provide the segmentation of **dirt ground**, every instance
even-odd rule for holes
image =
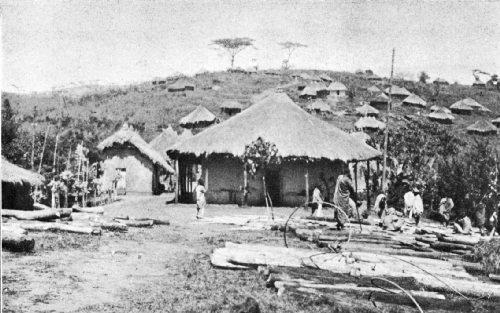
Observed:
[[[32,233],[36,240],[35,252],[30,254],[2,252],[2,276],[3,312],[207,312],[228,312],[236,304],[243,303],[248,296],[255,298],[264,312],[290,312],[331,311],[331,307],[321,303],[309,303],[287,296],[278,297],[275,292],[265,287],[265,282],[256,271],[236,271],[217,269],[211,267],[209,257],[214,248],[223,246],[225,241],[240,242],[254,242],[283,245],[282,233],[273,231],[250,231],[234,230],[235,226],[202,223],[195,220],[195,205],[167,204],[164,196],[127,196],[105,207],[105,217],[123,215],[169,219],[171,226],[156,225],[152,228],[130,228],[127,233],[117,233],[105,232],[100,236],[59,233]],[[206,213],[207,217],[226,215],[266,215],[266,208],[240,208],[228,205],[209,205]],[[276,216],[286,217],[292,212],[292,208],[276,208]],[[308,214],[302,208],[297,215]]]

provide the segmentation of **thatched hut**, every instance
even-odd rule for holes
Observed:
[[[495,135],[499,132],[495,125],[485,120],[479,120],[474,123],[466,128],[467,133],[487,136],[488,135]]]
[[[356,129],[362,130],[375,131],[385,129],[386,124],[382,122],[377,120],[373,117],[361,117],[354,125]]]
[[[402,105],[407,106],[412,106],[417,107],[424,108],[427,106],[427,102],[418,96],[414,94],[411,94],[411,95],[404,99],[402,103]]]
[[[176,92],[193,91],[195,87],[194,84],[193,84],[188,81],[184,79],[179,79],[173,84],[168,86],[168,88],[167,88],[169,92]]]
[[[450,106],[451,111],[456,114],[471,115],[473,110],[473,108],[467,103],[463,100],[461,100],[456,102]]]
[[[346,86],[340,82],[333,82],[328,86],[327,90],[329,91],[329,95],[331,96],[340,98],[348,96],[347,95],[347,90],[348,90]]]
[[[376,117],[378,116],[380,112],[376,109],[368,104],[366,104],[362,106],[355,109],[355,110],[358,115],[365,116],[371,116]]]
[[[190,200],[194,181],[199,177],[204,177],[208,192],[206,197],[210,203],[239,203],[242,187],[248,182],[248,202],[251,206],[264,204],[262,177],[265,177],[267,188],[274,205],[283,206],[292,206],[304,204],[307,191],[305,174],[310,188],[326,180],[334,183],[341,170],[346,168],[346,162],[368,160],[380,157],[380,152],[358,141],[353,141],[350,135],[304,111],[284,93],[274,93],[232,118],[210,128],[185,141],[178,143],[167,152],[169,156],[177,161],[179,177],[179,195],[182,200]],[[243,163],[240,158],[245,153],[245,147],[259,138],[274,143],[282,160],[281,164],[270,167],[264,172],[258,172],[255,178],[247,180]],[[201,164],[201,173],[197,170]]]
[[[22,168],[11,163],[2,157],[1,162],[2,196],[2,208],[7,209],[28,210],[32,210],[34,201],[31,196],[32,187],[42,185],[44,182],[44,177],[38,174]]]
[[[388,103],[390,98],[383,93],[381,93],[379,94],[370,100],[370,105],[375,108],[379,110],[387,110]]]
[[[317,100],[311,103],[307,106],[308,111],[321,114],[328,114],[332,113],[329,104],[324,101],[320,99]]]
[[[428,115],[428,118],[433,121],[443,124],[452,124],[455,117],[451,114],[448,112],[444,110],[435,110]]]
[[[433,84],[447,86],[445,85],[449,85],[449,82],[444,79],[440,78],[436,78],[433,82]]]
[[[495,119],[493,121],[492,119],[492,124],[493,124],[498,128],[500,128],[500,117],[499,117]]]
[[[176,131],[169,125],[167,129],[163,129],[163,131],[148,144],[152,147],[152,148],[163,156],[165,160],[168,160],[168,157],[166,153],[167,149],[173,145],[178,141],[178,137],[179,137]]]
[[[217,122],[216,116],[207,109],[200,105],[193,111],[186,116],[180,119],[179,122],[180,125],[185,128],[201,128],[209,126]]]
[[[375,74],[371,74],[371,75],[366,76],[366,79],[371,82],[378,83],[376,82],[381,82],[383,79],[379,76]]]
[[[371,93],[378,94],[382,92],[379,88],[374,85],[370,87],[366,90]]]
[[[445,113],[450,114],[452,113],[451,110],[445,107],[440,106],[436,105],[434,105],[430,108],[431,112],[441,111]]]
[[[242,110],[242,105],[238,101],[232,100],[226,100],[220,105],[221,113],[223,113],[227,114],[231,116],[241,112]]]
[[[396,86],[398,85],[392,85],[392,90],[391,87],[387,87],[384,91],[386,95],[389,95],[389,91],[390,92],[392,97],[399,100],[403,100],[412,94],[406,89],[407,88]]]
[[[330,82],[329,83],[333,81],[333,80],[329,75],[325,74],[321,74],[319,77],[322,81],[326,82]]]
[[[173,174],[175,171],[162,156],[143,140],[141,136],[125,123],[120,130],[101,142],[98,146],[104,160],[103,163],[104,172],[103,177],[103,184],[110,187],[119,176],[118,188],[121,193],[146,193],[159,194],[162,190],[159,181],[160,174],[167,173]]]

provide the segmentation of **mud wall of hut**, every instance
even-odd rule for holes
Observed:
[[[104,159],[103,164],[104,171],[103,180],[103,185],[106,187],[110,187],[116,174],[116,169],[122,168],[126,169],[126,188],[127,192],[147,193],[154,193],[158,188],[158,172],[157,168],[150,159],[146,157],[134,147],[112,147],[104,150],[103,155]]]

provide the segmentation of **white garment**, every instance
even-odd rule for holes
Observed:
[[[408,192],[404,194],[404,212],[406,216],[409,212],[411,215],[411,211],[415,201],[415,196],[413,192],[412,191],[408,191]]]
[[[200,185],[197,185],[195,189],[196,194],[196,198],[197,202],[205,199],[205,190],[204,186]]]
[[[315,216],[318,217],[323,217],[322,208],[322,202],[320,190],[317,188],[315,188],[313,192],[312,201],[313,203],[317,203],[317,209],[315,213]]]
[[[423,203],[421,196],[419,195],[415,195],[414,200],[413,206],[411,212],[415,215],[420,215],[424,212]]]

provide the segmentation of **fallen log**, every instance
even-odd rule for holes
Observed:
[[[99,227],[104,230],[119,232],[125,232],[128,230],[128,226],[122,223],[114,222],[109,222],[102,221],[98,222],[92,222],[91,221],[90,226],[95,227]]]
[[[438,241],[438,238],[434,236],[430,237],[429,237],[422,235],[417,235],[416,237],[415,235],[415,240],[421,242],[428,244],[430,244]]]
[[[90,227],[71,225],[60,223],[22,223],[18,225],[25,230],[34,231],[52,231],[56,232],[57,231],[75,233],[85,234],[100,235],[102,230]]]
[[[85,207],[85,208],[77,206],[73,206],[73,210],[77,212],[86,213],[103,214],[104,212],[104,208],[100,206],[92,207]]]
[[[32,220],[47,221],[56,219],[61,217],[61,214],[56,210],[46,210],[32,211],[28,211],[12,210],[2,209],[1,212],[2,216],[7,217],[11,217],[15,218],[19,220]]]
[[[52,209],[52,208],[46,205],[39,203],[35,202],[33,205],[33,209],[36,210],[48,210]]]
[[[154,221],[152,220],[137,221],[135,220],[119,220],[117,221],[123,224],[124,224],[129,227],[151,227],[154,225]]]
[[[136,221],[153,221],[153,224],[156,225],[170,225],[170,221],[168,220],[159,219],[143,218],[135,218],[131,217],[128,219]]]
[[[473,247],[469,245],[458,244],[445,242],[438,241],[430,244],[432,248],[437,250],[448,251],[467,250],[473,251]]]
[[[469,245],[473,246],[477,244],[481,241],[480,238],[476,237],[466,236],[461,235],[461,236],[456,235],[458,236],[452,235],[454,236],[440,236],[438,237],[439,241],[450,243],[465,245]]]
[[[2,241],[2,248],[14,252],[30,252],[34,250],[35,243],[34,239],[26,235],[27,232],[25,230],[15,227],[7,227],[4,225],[2,225],[1,233]]]
[[[490,280],[497,282],[500,282],[500,275],[494,274],[489,274],[488,276]]]

